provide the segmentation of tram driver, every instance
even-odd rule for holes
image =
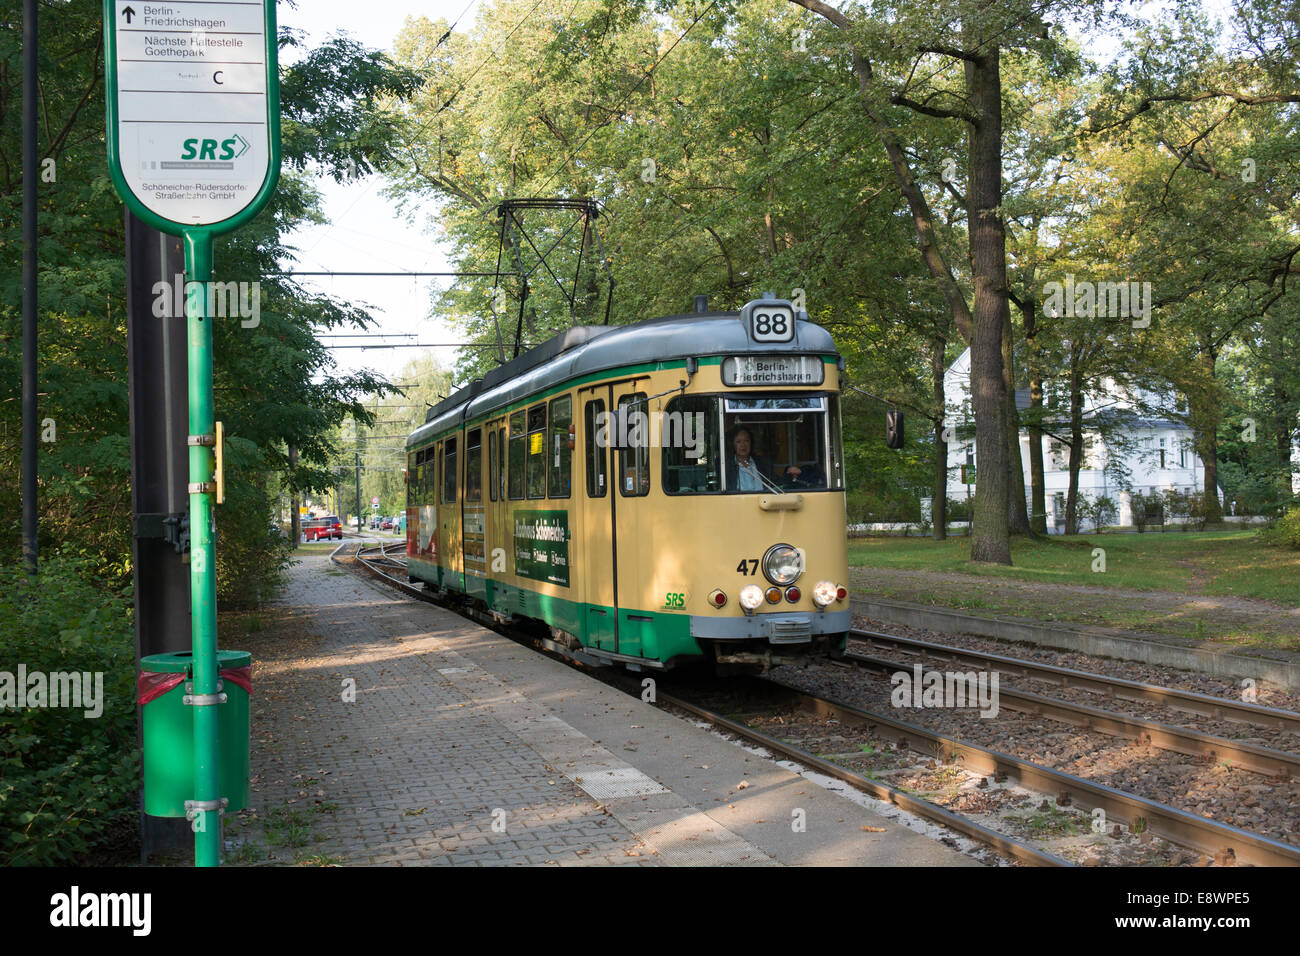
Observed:
[[[791,481],[798,479],[802,472],[798,466],[789,465],[781,475],[776,472],[769,458],[753,453],[753,435],[747,427],[741,426],[733,430],[731,442],[733,451],[727,462],[727,488],[743,491],[767,491],[771,485],[765,483],[764,478],[773,483],[784,479]]]

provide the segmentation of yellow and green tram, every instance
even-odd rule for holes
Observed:
[[[695,659],[755,667],[811,649],[840,650],[850,627],[839,393],[841,362],[829,332],[805,320],[790,303],[766,296],[738,312],[711,312],[701,296],[694,312],[622,326],[577,326],[501,366],[437,404],[407,442],[407,552],[409,577],[441,592],[460,595],[503,621],[530,619],[550,627],[551,639],[573,652],[638,669],[663,669]]]

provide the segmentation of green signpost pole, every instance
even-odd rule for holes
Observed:
[[[247,780],[223,780],[220,772],[219,709],[227,700],[219,678],[216,615],[215,452],[219,450],[213,393],[213,238],[240,227],[264,208],[274,191],[281,162],[275,0],[181,0],[169,5],[133,5],[125,0],[104,0],[107,136],[110,175],[120,196],[136,216],[158,230],[184,238],[187,279],[185,301],[188,349],[188,436],[192,634],[191,677],[183,702],[193,707],[193,799],[184,802],[195,836],[196,866],[220,865],[221,812],[230,800],[221,787],[246,787]]]
[[[187,282],[186,310],[188,347],[189,433],[189,480],[193,678],[195,781],[193,812],[196,866],[219,866],[221,793],[218,775],[219,746],[217,730],[219,692],[217,662],[215,518],[213,505],[215,496],[214,468],[215,418],[213,397],[212,318],[207,315],[207,290],[212,279],[213,241],[211,231],[201,229],[184,231]]]

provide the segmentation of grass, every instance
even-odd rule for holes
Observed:
[[[309,854],[302,848],[325,839],[315,832],[315,824],[322,815],[337,813],[338,805],[334,803],[323,803],[306,808],[277,807],[270,810],[260,819],[240,820],[226,827],[226,835],[233,838],[239,835],[238,846],[226,853],[226,862],[238,864],[252,864],[274,859],[273,849],[293,849],[295,861],[297,865],[330,866],[342,865],[338,858],[317,853]],[[259,826],[266,845],[261,844],[245,831],[254,826]]]
[[[1008,817],[1020,822],[1040,838],[1075,836],[1081,833],[1078,817],[1074,814],[1062,811],[1056,807],[1052,807],[1045,811],[1037,812],[1029,815]]]
[[[1086,585],[1258,599],[1292,607],[1300,606],[1300,553],[1263,545],[1253,529],[1222,532],[1180,532],[1054,536],[1046,540],[1014,540],[1012,551],[1012,567],[978,564],[969,561],[970,539],[962,536],[941,542],[920,538],[876,538],[852,540],[849,545],[849,562],[852,566],[972,574],[1040,584]],[[1105,549],[1106,572],[1092,572],[1095,547]]]

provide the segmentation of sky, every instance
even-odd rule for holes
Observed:
[[[426,214],[410,223],[400,216],[394,204],[382,195],[383,178],[376,176],[342,185],[325,176],[317,181],[327,225],[302,228],[289,235],[288,244],[298,249],[295,271],[447,271],[454,268],[426,230]],[[434,21],[445,17],[449,23],[464,13],[457,27],[459,33],[471,27],[479,5],[477,0],[313,0],[298,0],[297,10],[278,5],[279,25],[305,31],[308,46],[316,45],[335,33],[346,32],[367,47],[390,50],[407,16],[425,16]],[[379,325],[363,337],[327,339],[330,344],[344,345],[460,341],[461,332],[428,318],[435,282],[445,289],[448,279],[373,277],[313,277],[300,279],[304,286],[350,301],[367,303]],[[420,351],[413,349],[340,348],[333,351],[340,373],[369,367],[398,382],[402,366]],[[454,348],[433,350],[441,365],[452,368],[457,354]],[[380,332],[410,337],[378,337]],[[356,335],[356,330],[337,330]]]
[[[325,271],[447,271],[454,268],[428,230],[428,213],[417,213],[414,222],[403,219],[392,202],[382,195],[383,179],[377,176],[341,186],[327,177],[319,179],[326,225],[302,228],[289,235],[289,245],[298,248],[296,270]],[[379,325],[363,337],[348,329],[356,337],[327,339],[331,345],[364,345],[457,342],[463,333],[430,317],[433,288],[446,288],[450,278],[338,277],[303,278],[303,285],[352,302],[366,303]],[[434,22],[443,17],[461,33],[472,28],[481,0],[297,0],[297,10],[282,2],[278,5],[279,24],[303,31],[310,46],[342,30],[368,47],[390,50],[407,16],[425,16]],[[333,351],[340,372],[370,368],[398,382],[403,365],[420,352],[410,348],[338,348]],[[1088,50],[1095,58],[1110,59],[1119,46],[1117,37],[1089,38]],[[432,350],[442,367],[454,368],[457,350],[447,347]],[[1223,16],[1231,9],[1231,0],[1204,0],[1212,15]],[[1176,4],[1179,0],[1153,0],[1142,7],[1147,15]]]

